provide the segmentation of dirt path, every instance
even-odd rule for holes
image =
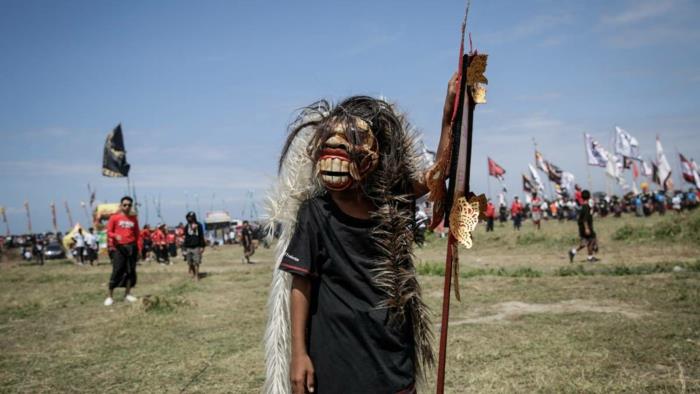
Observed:
[[[496,313],[487,315],[464,319],[454,320],[450,322],[450,326],[456,326],[468,324],[481,324],[502,322],[525,315],[543,313],[557,314],[581,312],[608,313],[617,313],[631,319],[637,319],[647,314],[647,312],[642,311],[632,306],[613,301],[596,302],[587,300],[569,300],[551,304],[532,304],[516,301],[511,301],[495,304],[489,310]]]

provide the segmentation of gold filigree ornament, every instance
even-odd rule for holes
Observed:
[[[451,233],[458,242],[468,249],[472,247],[473,244],[471,234],[475,230],[479,220],[480,209],[478,200],[467,201],[466,197],[460,197],[455,202],[451,210],[449,220],[450,224],[449,229]]]

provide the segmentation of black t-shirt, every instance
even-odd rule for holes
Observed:
[[[370,235],[375,222],[351,217],[345,214],[336,206],[328,194],[305,201],[298,212],[297,227],[280,266],[282,270],[309,278],[312,282],[312,290],[307,342],[309,352],[316,374],[316,393],[395,393],[412,385],[414,381],[413,370],[413,345],[411,325],[407,321],[401,328],[387,324],[388,310],[375,307],[382,299],[382,293],[374,286],[372,269],[376,268],[377,248]]]
[[[191,223],[187,222],[185,229],[184,234],[183,246],[189,248],[205,247],[205,243],[203,229],[202,225],[198,222]]]
[[[241,231],[241,237],[243,245],[246,246],[250,245],[252,242],[252,230],[248,227],[244,227]]]
[[[579,213],[578,220],[579,233],[581,237],[595,237],[595,233],[593,229],[593,219],[590,207],[588,203],[582,205]],[[587,235],[585,233],[585,228],[584,223],[587,224],[591,234]]]

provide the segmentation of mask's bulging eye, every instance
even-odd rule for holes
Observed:
[[[357,119],[352,126],[350,136],[353,141],[349,141],[347,137],[347,126],[345,122],[337,122],[330,125],[333,134],[321,145],[316,165],[316,172],[323,184],[330,190],[340,191],[348,188],[354,181],[359,182],[375,169],[378,162],[378,146],[377,141],[367,123],[361,119]]]

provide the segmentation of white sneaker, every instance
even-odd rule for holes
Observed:
[[[132,303],[137,301],[138,300],[137,297],[134,296],[130,294],[125,296],[125,300]]]
[[[113,298],[109,297],[104,301],[104,305],[107,306],[111,306],[114,302]]]

